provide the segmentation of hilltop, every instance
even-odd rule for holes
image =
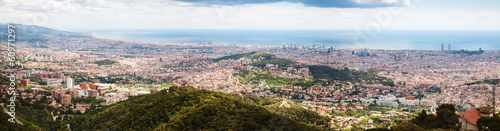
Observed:
[[[16,40],[16,42],[22,42],[35,43],[37,42],[42,43],[46,42],[51,39],[59,37],[83,38],[92,38],[91,34],[85,33],[80,33],[56,30],[44,27],[33,25],[14,24],[15,28]],[[5,30],[0,30],[0,34],[8,34],[7,29],[8,24],[3,23],[0,23],[0,28]],[[0,35],[0,40],[3,41],[7,41],[7,39],[6,35]]]
[[[99,65],[99,66],[106,65],[113,65],[111,64],[120,63],[114,60],[105,59],[107,60],[103,60],[94,62],[95,63]]]
[[[218,62],[222,60],[228,60],[232,59],[234,60],[239,59],[244,57],[247,58],[253,59],[257,59],[261,57],[265,59],[263,60],[269,60],[275,57],[274,55],[262,52],[259,52],[256,51],[247,53],[240,54],[236,54],[222,57],[214,59],[211,59],[215,62]]]
[[[379,71],[367,72],[350,71],[349,69],[340,70],[325,66],[313,65],[309,65],[311,66],[308,66],[314,78],[331,80],[331,81],[335,80],[344,81],[354,82],[352,83],[360,82],[364,80],[370,82],[367,84],[382,84],[388,86],[395,86],[394,82],[390,79],[384,77],[376,76]]]
[[[292,119],[285,115],[286,111],[280,111],[270,110],[263,106],[242,99],[237,95],[205,90],[198,90],[191,87],[171,87],[168,91],[164,90],[154,94],[135,97],[108,107],[98,108],[83,115],[69,121],[71,125],[72,130],[319,130],[318,128]],[[256,98],[255,100],[266,100],[271,101],[266,98]],[[304,118],[310,116],[300,116]],[[316,119],[312,116],[311,119]]]

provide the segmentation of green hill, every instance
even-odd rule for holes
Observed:
[[[233,59],[235,60],[238,59],[245,57],[245,58],[254,59],[263,58],[261,61],[255,62],[250,65],[254,66],[264,68],[266,64],[274,64],[276,65],[288,67],[288,66],[292,66],[297,62],[295,62],[291,60],[281,58],[277,58],[273,55],[268,53],[262,52],[258,52],[254,51],[254,52],[239,54],[231,55],[213,59],[214,62],[219,62],[217,61]]]
[[[234,95],[204,90],[198,90],[191,87],[171,87],[168,91],[164,90],[154,94],[135,97],[108,107],[94,109],[90,112],[69,121],[71,125],[72,130],[318,130],[318,128],[293,120],[287,116],[279,115],[285,113],[276,113],[267,109],[264,107],[242,99]]]
[[[310,71],[314,78],[332,80],[349,81],[354,83],[364,81],[369,84],[382,84],[388,86],[395,86],[394,82],[390,79],[384,77],[376,76],[379,71],[367,72],[363,72],[351,71],[346,69],[342,70],[338,70],[330,67],[324,66],[315,65],[312,65],[308,66]]]
[[[211,59],[215,62],[218,62],[222,60],[227,60],[231,59],[236,60],[244,57],[247,58],[253,59],[257,59],[263,56],[264,60],[268,60],[274,58],[274,55],[262,52],[259,52],[255,51],[253,52],[246,53],[240,54],[236,54],[222,57],[214,59]]]
[[[259,84],[263,80],[265,80],[267,85],[290,85],[295,86],[310,87],[312,86],[322,84],[320,83],[322,82],[317,79],[305,78],[289,78],[271,74],[267,72],[257,72],[241,71],[238,73],[234,73],[233,75],[241,77],[240,82],[243,84],[250,84],[255,85]]]
[[[95,63],[99,65],[99,66],[104,65],[113,65],[111,64],[119,63],[119,62],[112,60],[107,59],[105,60],[93,62]]]
[[[487,84],[496,85],[500,83],[500,79],[486,79],[488,80],[483,80],[470,83],[464,84],[467,85],[472,85],[479,84],[477,85]]]
[[[281,67],[288,67],[294,65],[295,63],[294,61],[282,58],[272,58],[274,59],[264,60],[252,63],[252,65],[258,67],[263,68],[267,65],[265,64],[270,64],[279,65]]]
[[[354,79],[355,76],[353,75],[351,71],[347,70],[340,70],[334,69],[326,66],[310,65],[312,66],[308,66],[310,71],[314,78],[327,79],[335,80],[348,81]]]
[[[38,130],[32,127],[26,127],[19,124],[9,122],[8,119],[12,118],[7,114],[3,112],[3,108],[1,112],[0,110],[0,123],[1,127],[3,130],[16,131],[25,131]]]

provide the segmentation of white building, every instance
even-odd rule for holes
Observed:
[[[74,83],[73,84],[73,79],[69,77],[66,79],[66,87],[68,88],[72,88]]]
[[[411,100],[404,98],[400,98],[399,101],[400,101],[402,105],[413,106],[419,106],[420,104],[420,100],[416,99],[415,100]]]
[[[380,96],[378,101],[377,102],[378,105],[382,106],[386,106],[396,108],[398,107],[398,103],[396,101],[395,103],[396,97],[392,95],[387,95],[389,96]]]
[[[44,81],[48,84],[46,85],[50,87],[55,87],[62,86],[63,79],[49,78],[43,78],[42,81]]]
[[[360,98],[359,101],[361,101],[363,103],[371,103],[375,101],[373,98],[366,99],[364,98]]]

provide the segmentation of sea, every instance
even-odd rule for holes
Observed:
[[[386,30],[374,31],[367,33],[369,31],[343,30],[253,30],[249,29],[245,30],[237,29],[169,29],[167,30],[105,30],[89,31],[94,33],[94,37],[108,39],[132,41],[175,43],[205,43],[211,42],[218,45],[267,45],[282,46],[284,43],[286,46],[293,45],[306,45],[319,47],[350,48],[356,49],[365,48],[371,49],[412,50],[441,50],[442,43],[447,51],[449,46],[451,50],[479,50],[480,47],[483,50],[500,50],[500,30]]]

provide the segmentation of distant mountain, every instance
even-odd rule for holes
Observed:
[[[74,118],[69,121],[72,130],[321,130],[313,125],[293,120],[301,118],[305,120],[315,119],[319,115],[315,113],[304,115],[299,115],[301,117],[284,115],[289,112],[279,109],[275,110],[268,110],[266,107],[241,99],[241,96],[205,90],[198,90],[191,87],[171,87],[168,91],[164,90],[154,94],[139,96],[116,104],[109,107],[90,109],[93,110],[84,115]],[[302,112],[306,109],[298,110],[289,111],[291,112]],[[268,100],[265,98],[255,98],[252,100]]]
[[[16,40],[18,42],[22,42],[37,43],[35,42],[43,43],[48,41],[49,39],[62,37],[71,38],[92,38],[92,36],[88,33],[81,33],[62,31],[52,29],[44,27],[33,25],[14,24],[15,28]],[[6,41],[8,32],[7,28],[8,24],[3,23],[0,23],[0,40],[2,41]]]

